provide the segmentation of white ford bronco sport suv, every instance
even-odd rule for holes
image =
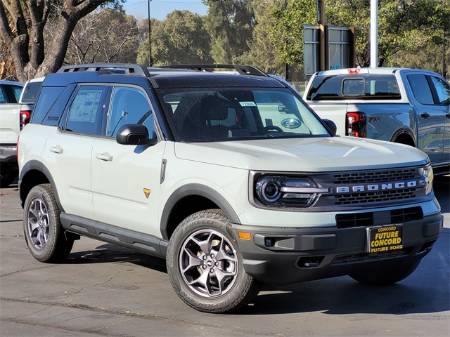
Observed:
[[[259,284],[280,285],[340,275],[349,275],[358,281],[370,284],[387,285],[401,280],[412,273],[437,239],[442,226],[440,207],[432,191],[433,174],[427,154],[409,146],[373,140],[334,136],[333,124],[319,119],[293,89],[251,67],[235,66],[240,75],[188,70],[149,69],[134,65],[92,65],[64,66],[59,72],[46,77],[31,121],[21,133],[19,144],[20,194],[24,210],[24,233],[31,254],[40,261],[47,262],[63,259],[69,254],[75,239],[86,236],[121,245],[166,259],[169,278],[176,292],[184,302],[198,310],[209,312],[226,312],[242,306],[256,294]]]

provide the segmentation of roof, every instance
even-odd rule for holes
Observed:
[[[383,75],[392,74],[398,71],[409,71],[414,72],[414,71],[426,73],[435,74],[434,72],[428,70],[418,69],[407,68],[393,67],[385,67],[369,68],[347,68],[332,70],[321,71],[316,73],[317,76],[343,75],[354,74],[376,74]]]
[[[7,85],[12,85],[23,86],[23,84],[19,82],[15,81],[5,80],[0,80],[0,84]]]
[[[151,76],[150,78],[152,83],[155,88],[206,88],[229,87],[244,87],[277,88],[285,87],[282,83],[275,79],[267,76],[241,75],[230,73],[192,72],[188,71],[186,72],[160,72]]]
[[[165,72],[162,68],[149,73],[148,77],[142,74],[128,73],[119,73],[96,71],[65,71],[47,75],[44,81],[44,86],[65,86],[74,83],[119,83],[140,85],[149,80],[154,88],[208,88],[227,87],[282,88],[286,86],[282,82],[268,76],[243,75],[230,73],[229,74],[200,71],[192,71],[188,70],[184,71],[169,69]]]

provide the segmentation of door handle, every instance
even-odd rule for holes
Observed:
[[[50,151],[54,153],[59,154],[63,153],[63,148],[59,145],[55,145],[51,147],[50,146]]]
[[[421,118],[426,119],[430,117],[430,114],[428,113],[422,113],[420,116]]]
[[[106,152],[102,153],[98,153],[96,154],[96,158],[103,161],[111,161],[113,160],[113,156]]]

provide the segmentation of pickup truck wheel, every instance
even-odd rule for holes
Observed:
[[[257,293],[257,285],[255,280],[245,272],[242,262],[242,258],[237,250],[237,245],[232,236],[228,233],[226,228],[230,221],[221,210],[211,209],[194,213],[185,219],[175,230],[169,243],[167,254],[167,268],[171,283],[179,297],[187,304],[197,310],[212,313],[222,313],[235,310],[244,305]]]
[[[351,277],[357,281],[363,284],[378,286],[388,286],[398,282],[404,279],[414,272],[418,265],[419,265],[420,259],[411,262],[399,263],[392,263],[388,265],[379,265],[375,267],[369,268],[369,267],[359,271],[350,274]]]
[[[59,221],[60,210],[56,201],[53,190],[50,184],[41,184],[32,188],[27,197],[24,204],[24,221],[23,219],[24,234],[27,245],[33,257],[42,262],[55,262],[65,259],[70,252],[72,248],[74,240],[66,237]]]

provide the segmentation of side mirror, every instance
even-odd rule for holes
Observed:
[[[156,143],[157,139],[155,134],[152,135],[152,139],[150,139],[147,127],[143,125],[139,124],[127,124],[120,127],[118,131],[116,136],[116,140],[119,144],[126,145],[152,145]]]
[[[335,136],[337,131],[337,127],[335,123],[331,120],[327,119],[323,119],[323,121],[330,132],[331,132],[332,136]]]

